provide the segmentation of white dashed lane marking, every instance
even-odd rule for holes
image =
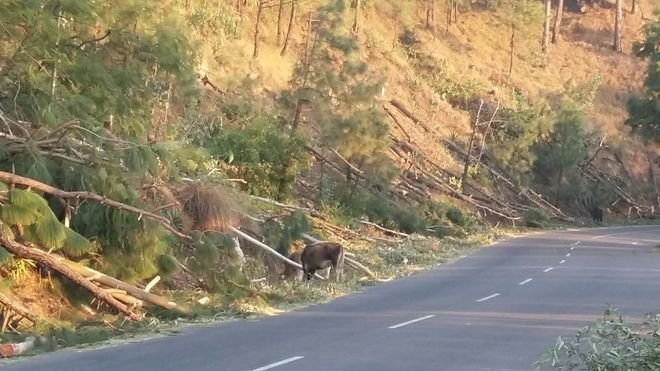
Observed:
[[[550,267],[546,269],[542,272],[546,273],[552,270],[553,268],[554,267]]]
[[[482,302],[488,300],[489,300],[496,297],[500,295],[500,293],[496,293],[494,294],[489,296],[476,300],[476,302]]]
[[[304,356],[296,356],[294,357],[289,358],[273,363],[269,364],[265,366],[252,370],[253,371],[263,371],[275,368],[276,367],[289,363],[296,361],[300,359],[304,358]]]
[[[390,329],[395,329],[401,327],[417,322],[425,320],[436,316],[434,315],[429,315],[422,317],[409,321],[405,322],[395,325],[388,327]]]
[[[561,260],[559,264],[564,264],[566,261],[567,260]]]
[[[532,278],[529,278],[519,283],[518,285],[526,285],[524,284],[528,283],[532,281]]]

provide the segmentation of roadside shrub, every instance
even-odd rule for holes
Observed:
[[[465,214],[459,209],[455,207],[451,207],[447,210],[446,214],[447,218],[454,224],[462,227],[466,226],[467,222],[467,219]]]
[[[549,221],[550,217],[546,211],[542,209],[538,208],[532,208],[527,210],[523,218],[524,222],[526,226],[536,228],[540,228],[546,225]]]
[[[555,344],[545,352],[539,360],[534,364],[535,370],[545,369],[566,370],[571,370],[575,369],[592,371],[601,370],[634,370],[639,371],[660,369],[660,317],[656,316],[648,318],[646,322],[636,328],[625,322],[620,314],[614,309],[608,309],[602,318],[590,325],[583,328],[571,339],[558,338]]]

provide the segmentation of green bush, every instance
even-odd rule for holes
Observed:
[[[575,369],[592,371],[609,370],[632,370],[639,371],[660,369],[660,321],[658,316],[648,318],[639,328],[634,328],[623,320],[622,316],[614,310],[608,309],[602,318],[590,325],[583,328],[571,339],[558,338],[554,346],[548,349],[534,365],[536,370],[551,368],[557,370]]]
[[[523,219],[526,226],[536,228],[540,228],[544,226],[549,222],[550,218],[549,214],[545,210],[538,208],[532,208],[526,211]]]
[[[467,222],[468,222],[465,214],[459,209],[455,207],[451,207],[447,210],[446,214],[447,218],[454,224],[462,227],[466,226]]]

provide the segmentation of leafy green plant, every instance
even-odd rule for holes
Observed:
[[[524,217],[524,221],[525,225],[529,227],[540,228],[545,226],[549,222],[550,218],[549,214],[543,209],[537,208],[531,208],[525,212]]]
[[[603,317],[594,323],[579,330],[572,339],[558,338],[554,346],[548,349],[534,365],[536,370],[545,369],[549,367],[556,370],[640,370],[657,370],[660,366],[660,321],[657,316],[648,318],[640,327],[634,327],[625,321],[622,316],[614,309],[607,309]]]
[[[657,103],[658,98],[660,95],[660,21],[649,22],[644,26],[646,38],[643,42],[635,44],[635,51],[639,57],[648,59],[649,64],[643,92],[630,98],[628,105],[629,118],[626,120],[625,124],[630,127],[643,138],[647,141],[656,141],[660,140],[660,108]]]

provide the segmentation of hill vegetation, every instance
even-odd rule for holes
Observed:
[[[657,165],[660,23],[652,15],[653,1],[634,0],[634,7],[617,12],[622,3],[570,1],[563,3],[517,0],[480,1],[340,0],[200,0],[136,1],[10,0],[0,3],[0,246],[4,330],[10,328],[51,334],[61,346],[70,344],[66,329],[85,320],[121,323],[117,313],[132,319],[259,312],[270,306],[318,300],[445,261],[511,227],[548,227],[555,224],[582,225],[593,210],[604,209],[607,220],[632,222],[655,217],[660,201],[656,180]],[[304,242],[319,239],[341,241],[348,250],[352,273],[344,284],[303,285],[280,279],[285,258]]]

